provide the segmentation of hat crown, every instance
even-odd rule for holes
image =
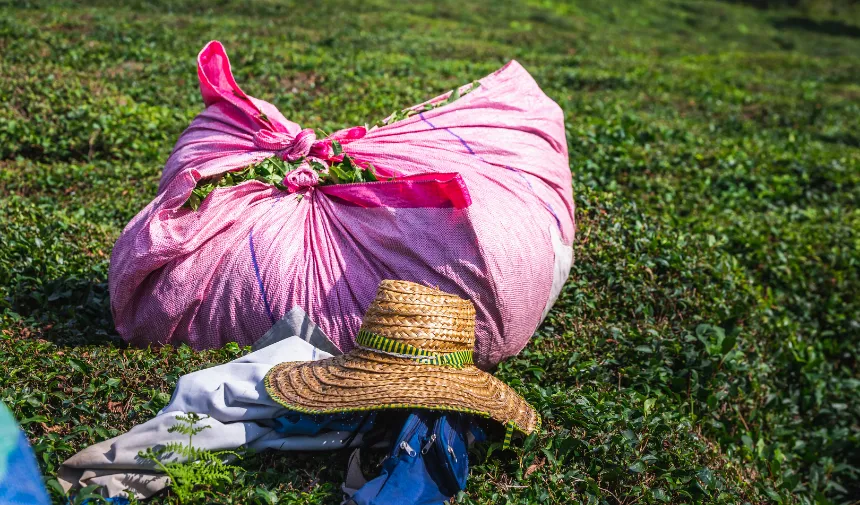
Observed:
[[[380,284],[376,297],[368,309],[362,322],[361,331],[367,332],[429,352],[448,353],[459,351],[472,351],[475,343],[475,309],[472,302],[439,290],[407,281],[383,280]]]

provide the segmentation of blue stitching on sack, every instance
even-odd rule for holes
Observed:
[[[531,183],[520,170],[506,165],[505,168],[513,171],[519,174],[522,179],[523,179],[535,198],[541,202],[544,206],[552,215],[556,221],[557,226],[560,230],[562,229],[559,217],[558,216],[551,204],[543,200],[535,191]],[[477,155],[464,139],[445,126],[444,130],[459,140],[469,153],[475,156],[482,161],[488,163],[484,158],[479,155]],[[423,113],[419,113],[420,119],[429,125],[433,129],[439,129],[424,117]]]
[[[552,214],[556,221],[558,229],[561,230],[561,225],[560,220],[554,209],[551,204],[547,202],[540,198],[535,191],[533,186],[531,183],[522,171],[508,166],[504,167],[515,172],[524,180],[529,189],[532,193],[545,207]]]
[[[276,324],[276,319],[273,314],[268,302],[268,298],[261,276],[253,240],[253,226],[249,232],[249,245],[252,263],[257,281],[260,289],[263,302],[272,325]]]
[[[469,153],[476,156],[481,160],[486,162],[481,156],[477,155],[464,139],[449,129],[450,128],[445,127],[444,130],[459,140]],[[420,118],[434,129],[438,129],[432,123],[423,116],[423,113],[419,113]]]

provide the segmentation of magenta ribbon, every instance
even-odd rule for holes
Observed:
[[[445,208],[464,209],[470,206],[472,201],[464,180],[459,173],[430,173],[397,177],[392,180],[365,183],[339,184],[319,187],[319,191],[339,203],[353,207],[372,208],[382,207],[393,208]]]

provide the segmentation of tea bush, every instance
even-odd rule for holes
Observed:
[[[217,2],[149,0],[77,3],[58,1],[0,2],[0,327],[0,397],[14,412],[31,440],[58,504],[63,500],[51,482],[61,461],[89,444],[117,435],[153,415],[166,403],[179,375],[247,353],[237,346],[197,353],[188,348],[128,349],[113,331],[106,283],[110,249],[123,227],[155,194],[160,170],[179,134],[202,108],[195,73],[195,54],[210,38],[222,40],[230,53],[238,81],[248,93],[275,103],[286,116],[302,125],[329,131],[362,123],[486,75],[515,57],[565,110],[578,225],[573,272],[557,304],[522,355],[501,365],[498,374],[537,407],[545,418],[544,430],[510,451],[493,442],[477,448],[468,488],[457,503],[855,503],[860,496],[860,319],[860,19],[856,4],[792,10],[783,2],[625,1],[382,2]],[[206,492],[224,503],[338,503],[347,455],[266,454],[244,459],[232,483]]]

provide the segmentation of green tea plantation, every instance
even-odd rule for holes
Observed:
[[[328,131],[368,122],[483,76],[517,59],[565,112],[578,225],[573,271],[557,304],[521,355],[502,364],[496,373],[536,406],[544,418],[543,430],[505,450],[498,434],[474,449],[468,488],[454,499],[459,504],[858,504],[860,494],[860,4],[849,0],[741,2],[658,0],[347,1],[214,0],[62,1],[0,0],[0,397],[24,426],[56,503],[67,503],[54,479],[60,463],[82,448],[126,431],[164,407],[179,375],[247,354],[238,345],[200,353],[185,347],[142,349],[124,346],[112,323],[106,279],[111,249],[125,224],[155,195],[160,171],[180,133],[203,107],[196,76],[196,54],[208,40],[220,39],[230,52],[237,80],[248,93],[271,102],[298,124]],[[244,457],[230,484],[205,485],[206,503],[263,504],[339,503],[348,454],[264,454]],[[150,503],[178,503],[169,491]]]

